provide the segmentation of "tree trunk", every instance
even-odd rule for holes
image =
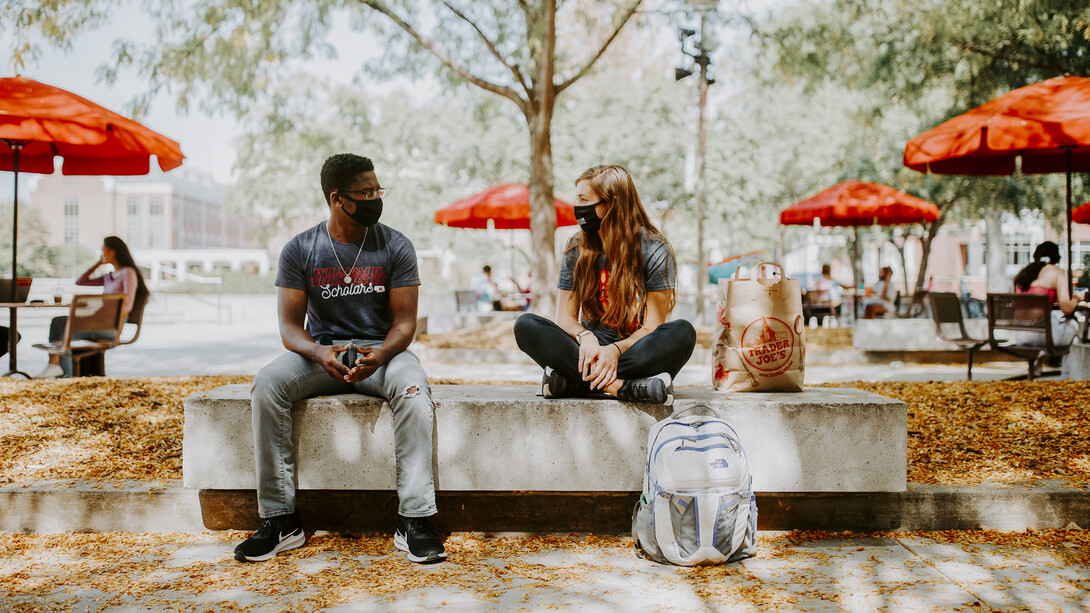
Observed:
[[[540,315],[552,318],[556,311],[556,296],[555,283],[558,273],[555,249],[556,214],[553,198],[554,180],[551,150],[551,122],[552,108],[538,105],[527,119],[530,135],[531,158],[529,187],[530,203],[532,256],[531,264],[533,297],[530,310]]]
[[[919,291],[924,288],[927,276],[927,272],[931,248],[938,231],[944,221],[944,216],[940,216],[938,220],[926,225],[926,232],[920,237],[921,243],[921,258],[916,280],[915,285],[915,291]]]
[[[986,223],[987,292],[1009,292],[1011,288],[1006,273],[1006,261],[1005,244],[1001,224],[1001,212],[997,210],[987,212],[984,218]]]
[[[556,216],[553,193],[554,181],[551,147],[551,127],[556,91],[554,80],[554,62],[556,29],[555,24],[556,0],[544,0],[544,26],[540,43],[540,55],[535,54],[535,73],[531,97],[523,108],[529,130],[531,154],[529,191],[530,205],[531,238],[533,257],[531,268],[533,294],[530,311],[549,318],[555,315],[557,303],[555,285],[557,278],[555,247]],[[531,50],[535,47],[531,40]]]

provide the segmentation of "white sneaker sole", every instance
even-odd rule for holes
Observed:
[[[409,549],[405,536],[400,533],[395,531],[394,540],[394,544],[397,549],[406,552],[408,559],[413,562],[421,563],[438,561],[447,558],[447,553],[444,551],[434,556],[424,557],[415,556]]]
[[[274,557],[277,553],[301,547],[305,544],[306,537],[304,532],[300,529],[299,533],[284,540],[279,542],[269,553],[258,556],[243,556],[246,561],[253,562],[259,562],[266,561]]]

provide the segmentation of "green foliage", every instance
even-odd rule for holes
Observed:
[[[19,0],[12,2],[8,1],[0,3],[0,34],[10,35],[10,66],[14,72],[19,73],[26,68],[28,62],[32,64],[38,60],[42,42],[69,51],[71,41],[78,32],[94,28],[104,23],[114,5],[113,0]]]
[[[51,246],[47,243],[48,230],[37,209],[24,204],[19,208],[19,228],[17,249],[19,276],[32,277],[61,277],[70,275],[70,261],[82,262],[89,261],[93,256],[88,249],[79,245]],[[10,276],[11,262],[13,208],[10,200],[0,204],[0,276]]]
[[[853,178],[887,182],[938,204],[948,219],[972,221],[988,210],[1042,209],[1047,218],[1058,222],[1063,205],[1063,176],[987,178],[973,177],[927,177],[905,170],[901,165],[904,143],[915,134],[1014,88],[1063,74],[1090,74],[1090,8],[1083,2],[1064,0],[969,0],[953,3],[940,0],[836,0],[832,2],[805,2],[784,12],[763,30],[763,44],[775,55],[774,78],[800,82],[810,93],[832,85],[862,99],[853,117],[839,127],[856,133],[856,144],[843,156],[842,169]],[[1076,202],[1083,196],[1081,181],[1076,181]]]

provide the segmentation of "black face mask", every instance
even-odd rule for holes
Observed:
[[[593,204],[581,205],[574,205],[574,215],[578,224],[583,231],[589,233],[597,232],[601,224],[601,220],[597,215],[595,208],[598,203]]]
[[[351,202],[355,205],[354,211],[350,213],[345,212],[358,224],[362,226],[371,226],[378,222],[383,209],[383,203],[381,198],[366,200],[355,199],[347,196],[341,195],[342,198]]]

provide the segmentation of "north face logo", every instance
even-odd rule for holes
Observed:
[[[720,458],[713,460],[710,464],[710,466],[715,469],[725,469],[729,467],[728,463],[725,459]]]

